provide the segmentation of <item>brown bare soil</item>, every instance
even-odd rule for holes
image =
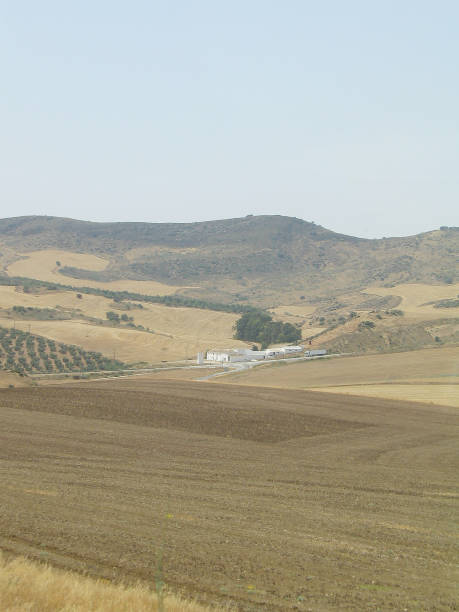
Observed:
[[[159,551],[163,550],[163,577],[170,587],[208,603],[233,603],[239,610],[453,610],[457,602],[456,525],[458,489],[457,410],[448,407],[310,392],[177,381],[131,379],[39,388],[0,390],[0,548],[106,578],[155,582]]]

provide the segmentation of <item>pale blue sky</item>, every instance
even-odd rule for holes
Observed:
[[[443,225],[459,225],[459,2],[411,0],[384,1],[208,0],[121,1],[109,0],[49,1],[0,0],[0,217],[45,214],[103,221],[192,221],[243,216],[247,214],[284,214],[312,220],[333,230],[366,237],[413,234]]]

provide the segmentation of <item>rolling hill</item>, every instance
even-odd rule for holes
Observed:
[[[14,274],[23,269],[20,263],[11,266],[21,255],[53,249],[73,253],[72,257],[62,256],[57,274],[64,284],[136,282],[136,291],[167,293],[173,289],[189,295],[226,302],[245,300],[264,307],[282,303],[282,296],[288,293],[289,298],[299,299],[301,295],[317,297],[366,287],[373,284],[388,285],[413,282],[435,284],[458,282],[459,228],[446,228],[409,237],[369,240],[338,234],[313,223],[294,218],[279,216],[250,216],[242,218],[183,224],[123,223],[97,223],[52,217],[21,217],[0,220],[0,265]],[[148,286],[152,281],[161,285]],[[86,257],[75,257],[75,253]]]
[[[184,224],[118,223],[97,223],[54,217],[20,217],[0,220],[0,286],[0,325],[28,330],[63,344],[77,344],[87,351],[100,351],[107,357],[117,356],[127,362],[155,362],[188,358],[207,348],[241,344],[232,339],[234,323],[241,312],[252,306],[267,309],[276,320],[288,321],[301,328],[303,338],[313,346],[323,346],[335,352],[390,352],[459,342],[459,265],[459,228],[444,228],[415,236],[369,240],[339,234],[301,219],[278,216],[249,216],[244,218]],[[106,320],[106,312],[131,309],[129,322],[118,324]],[[26,320],[17,314],[20,307],[28,308]]]

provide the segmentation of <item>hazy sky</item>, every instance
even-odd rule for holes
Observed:
[[[310,220],[336,231],[367,237],[412,234],[445,225],[459,225],[459,2],[439,0],[320,0],[216,0],[48,1],[0,0],[0,217],[42,214],[97,220],[152,221],[192,221],[243,216],[247,214],[284,214]]]

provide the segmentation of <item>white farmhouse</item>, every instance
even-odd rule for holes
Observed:
[[[207,361],[212,361],[224,363],[238,362],[256,360],[265,359],[266,356],[265,351],[253,351],[249,349],[225,349],[221,350],[212,350],[207,352],[206,357]]]
[[[273,348],[261,351],[256,351],[249,349],[234,349],[212,350],[207,352],[205,360],[223,363],[228,363],[270,359],[301,353],[305,348],[301,346],[285,346],[283,347]]]
[[[299,353],[303,352],[304,348],[305,347],[298,345],[300,346],[286,346],[276,349],[285,355]]]

